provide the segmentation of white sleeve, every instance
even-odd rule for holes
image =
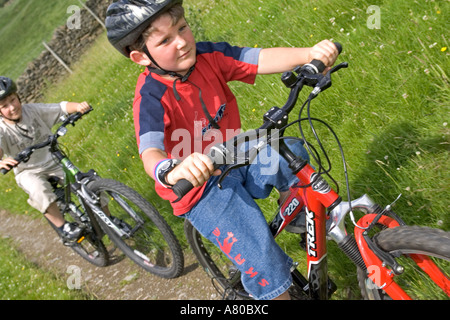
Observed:
[[[60,104],[62,111],[66,114],[68,114],[67,109],[67,105],[68,101],[62,101]]]

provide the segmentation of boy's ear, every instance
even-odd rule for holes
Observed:
[[[149,66],[151,63],[151,61],[145,53],[140,51],[134,50],[130,52],[130,59],[134,62],[140,65],[145,66]]]

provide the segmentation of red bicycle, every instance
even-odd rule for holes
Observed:
[[[409,226],[391,210],[392,204],[383,208],[365,195],[355,200],[345,201],[330,186],[323,176],[329,172],[322,164],[315,149],[306,141],[301,125],[304,120],[308,122],[322,151],[326,154],[312,123],[318,121],[326,125],[334,135],[340,147],[348,190],[348,181],[343,152],[336,135],[324,121],[310,117],[310,103],[320,93],[331,86],[331,74],[349,65],[345,62],[334,67],[325,75],[321,73],[325,66],[319,61],[313,61],[309,64],[282,75],[282,82],[291,90],[286,103],[282,108],[273,107],[264,116],[264,124],[258,129],[243,133],[224,143],[214,146],[208,154],[218,167],[226,163],[218,183],[234,168],[251,164],[261,148],[261,143],[246,151],[244,156],[236,152],[238,146],[247,141],[264,137],[267,144],[277,141],[279,145],[279,154],[287,160],[300,182],[291,188],[291,194],[280,207],[276,216],[269,224],[275,238],[295,219],[301,219],[299,234],[302,238],[301,245],[307,256],[307,278],[296,268],[292,269],[293,283],[290,289],[291,296],[300,299],[328,299],[337,288],[328,275],[326,242],[331,239],[356,264],[358,281],[363,299],[446,299],[450,297],[449,265],[450,257],[450,232],[422,226]],[[252,299],[243,289],[240,279],[240,273],[223,252],[205,238],[186,220],[185,233],[188,241],[199,262],[212,279],[215,286],[226,299]],[[290,151],[285,142],[284,130],[295,123],[299,124],[301,135],[309,152],[319,165],[317,171],[305,160],[298,157]],[[300,110],[298,120],[288,124],[288,115],[294,109],[300,92],[305,85],[314,88]],[[180,198],[193,187],[188,181],[182,179],[174,187],[174,191]],[[354,234],[347,233],[345,219],[349,215],[354,226]],[[308,118],[301,118],[301,113],[307,106]],[[362,216],[356,223],[355,212],[359,212]],[[347,198],[351,198],[347,190]]]

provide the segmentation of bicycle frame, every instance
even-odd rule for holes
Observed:
[[[64,189],[65,187],[65,199],[66,203],[70,203],[71,191],[71,186],[73,186],[75,191],[84,201],[93,213],[99,217],[107,226],[113,230],[120,236],[128,236],[125,232],[118,228],[103,211],[100,206],[100,199],[85,186],[91,181],[99,177],[96,172],[92,169],[85,173],[84,173],[71,162],[58,148],[56,144],[52,144],[50,150],[50,151],[62,165],[63,170],[65,174]],[[64,135],[66,130],[58,133],[59,136]],[[100,233],[100,229],[96,232]]]
[[[315,295],[319,299],[327,299],[329,296],[329,286],[327,272],[327,267],[326,228],[327,216],[326,211],[331,210],[341,202],[341,198],[315,170],[305,161],[300,161],[301,168],[296,174],[299,180],[299,185],[308,187],[298,187],[297,192],[293,192],[280,210],[281,215],[277,215],[274,221],[270,224],[270,228],[275,237],[288,225],[302,209],[304,204],[306,211],[306,246],[309,287],[310,292]],[[280,153],[284,158],[289,159],[291,164],[298,160],[285,145],[283,141],[280,141]]]

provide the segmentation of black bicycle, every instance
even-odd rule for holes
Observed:
[[[135,190],[120,182],[114,180],[102,178],[92,169],[86,172],[80,171],[69,159],[59,146],[58,139],[67,133],[69,124],[74,126],[76,121],[86,114],[76,113],[62,118],[62,123],[54,134],[50,135],[46,141],[29,147],[18,153],[14,160],[20,162],[27,162],[35,150],[48,147],[55,161],[61,164],[64,172],[64,180],[54,177],[49,179],[58,198],[57,203],[66,220],[70,222],[75,222],[84,229],[83,235],[76,241],[63,243],[69,246],[82,257],[91,263],[98,266],[106,266],[110,259],[109,254],[104,243],[108,240],[105,233],[114,244],[127,256],[133,261],[147,271],[164,278],[174,278],[179,276],[184,268],[184,257],[179,243],[171,228],[155,208]],[[2,168],[1,172],[5,174],[9,171]]]

